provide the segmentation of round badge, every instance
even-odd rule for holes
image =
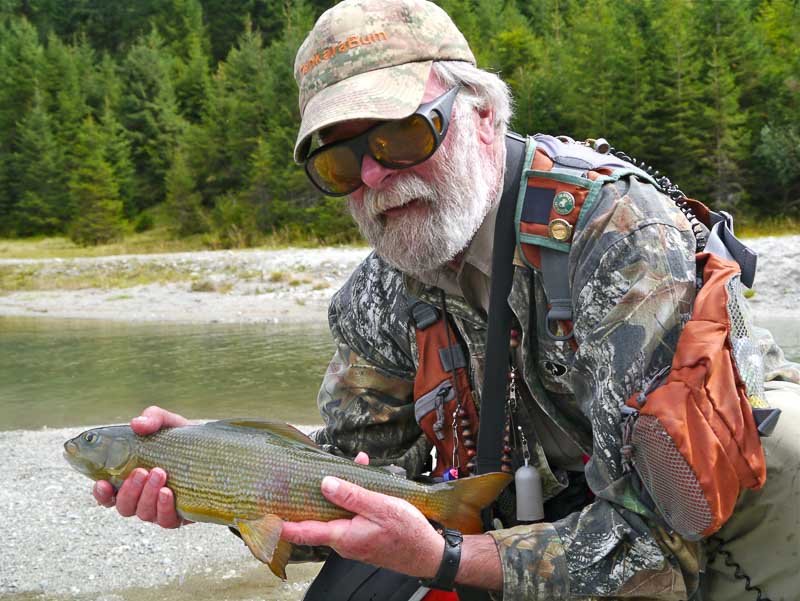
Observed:
[[[570,239],[572,232],[572,227],[569,222],[563,219],[555,219],[550,222],[548,228],[551,237],[557,241],[563,242]]]
[[[553,201],[553,207],[556,213],[560,215],[567,215],[572,212],[575,206],[575,201],[574,197],[571,193],[562,191],[556,195]]]

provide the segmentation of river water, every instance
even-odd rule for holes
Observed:
[[[124,422],[150,404],[161,405],[191,418],[266,417],[298,424],[315,424],[321,422],[316,407],[316,392],[335,348],[325,323],[299,325],[159,324],[0,317],[0,430],[30,429]],[[800,361],[800,320],[765,321],[790,358]]]
[[[127,421],[151,403],[161,405],[191,418],[266,417],[298,424],[315,424],[321,422],[316,407],[316,393],[334,348],[326,323],[288,326],[211,324],[203,325],[137,323],[42,319],[0,318],[0,430],[74,426]]]

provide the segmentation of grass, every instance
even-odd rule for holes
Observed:
[[[145,232],[129,234],[119,241],[97,246],[85,247],[77,245],[65,237],[42,237],[15,239],[9,238],[0,238],[0,259],[38,259],[92,257],[128,254],[151,254],[218,250],[222,248],[211,235],[197,235],[179,239],[174,239],[166,227],[158,227]],[[284,232],[276,232],[260,236],[250,248],[272,250],[293,247],[311,248],[328,245],[313,237],[302,238],[294,234],[290,235]],[[359,244],[364,245],[364,242],[355,242],[348,245]]]
[[[767,218],[756,219],[752,218],[740,220],[735,222],[736,236],[743,238],[754,238],[768,236],[773,236],[796,235],[800,234],[800,219],[785,217],[765,217]]]
[[[42,269],[34,265],[0,265],[0,290],[4,292],[53,290],[75,290],[91,288],[105,289],[128,288],[139,285],[154,284],[162,284],[192,280],[192,274],[166,266],[154,264],[133,264],[123,268],[117,266],[105,269],[55,271]]]
[[[155,229],[145,232],[132,234],[119,241],[103,245],[84,247],[77,245],[65,237],[26,238],[20,239],[0,239],[0,258],[14,259],[19,258],[36,259],[89,257],[130,254],[146,254],[184,252],[203,250],[208,248],[201,236],[194,236],[178,240],[170,239],[166,229]]]

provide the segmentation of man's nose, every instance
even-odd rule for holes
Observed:
[[[365,185],[373,189],[379,189],[384,186],[386,182],[393,174],[393,170],[383,166],[370,156],[365,154],[362,161],[361,170],[361,178]]]

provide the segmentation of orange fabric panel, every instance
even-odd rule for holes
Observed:
[[[542,150],[537,148],[534,154],[533,160],[531,165],[531,169],[543,171],[550,171],[553,167],[554,163]]]
[[[416,402],[423,396],[435,389],[446,380],[460,396],[461,407],[466,413],[465,418],[469,420],[470,437],[477,442],[478,426],[478,417],[467,372],[463,367],[455,370],[458,387],[453,386],[453,374],[443,368],[439,353],[439,349],[446,349],[456,342],[453,334],[456,330],[451,326],[449,344],[445,318],[441,318],[426,329],[416,329],[416,337],[419,355],[419,366],[414,385],[414,397]],[[437,451],[437,458],[432,475],[439,476],[452,466],[454,439],[452,426],[454,413],[458,407],[458,395],[454,394],[454,398],[443,404],[444,425],[440,433],[444,438],[438,438],[433,426],[437,419],[436,411],[429,412],[421,419],[420,426],[429,441],[433,443]],[[464,429],[460,424],[462,418],[456,417],[456,423],[460,440],[458,456],[460,466],[463,470],[474,454],[474,449],[469,450],[464,447]]]
[[[535,245],[526,244],[522,244],[521,247],[522,252],[526,260],[532,265],[538,269],[541,269],[541,256],[540,247]]]

